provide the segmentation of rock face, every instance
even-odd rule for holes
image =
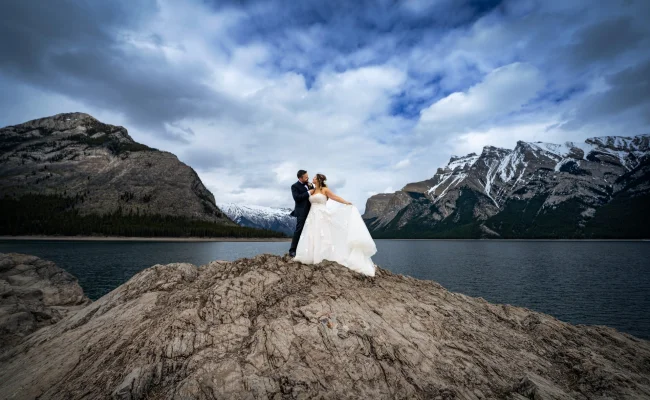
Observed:
[[[408,184],[401,190],[392,194],[379,194],[368,199],[364,218],[374,237],[492,237],[521,238],[534,237],[564,238],[614,237],[650,238],[650,134],[631,137],[605,137],[588,139],[583,143],[552,144],[519,142],[514,150],[486,146],[480,156],[473,153],[463,157],[454,157],[429,180]]]
[[[224,213],[229,218],[241,226],[276,231],[292,236],[295,230],[296,224],[296,218],[289,216],[292,210],[287,208],[278,208],[250,205],[243,205],[228,203],[226,204],[218,204],[218,206]]]
[[[0,357],[0,394],[13,399],[121,398],[126,399],[226,399],[342,398],[475,399],[634,399],[650,397],[650,343],[602,326],[574,326],[528,309],[495,304],[448,291],[436,283],[395,275],[380,268],[375,278],[364,277],[334,263],[305,265],[275,256],[264,255],[232,262],[216,261],[198,268],[189,264],[157,265],[145,270],[109,294],[53,326],[43,328]]]
[[[90,303],[89,299],[85,296],[75,277],[58,267],[52,262],[32,256],[13,253],[5,254],[0,252],[0,352],[18,343],[22,338],[43,327],[54,324],[72,312],[77,310]]]
[[[125,128],[102,123],[89,115],[81,113],[68,113],[40,119],[0,129],[0,197],[7,196],[19,198],[27,194],[56,195],[74,199],[74,209],[82,215],[95,214],[103,215],[121,210],[125,214],[153,214],[184,217],[230,225],[234,225],[216,206],[214,197],[205,187],[193,169],[178,160],[175,155],[147,147],[134,141]]]

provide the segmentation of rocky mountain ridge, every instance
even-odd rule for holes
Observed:
[[[277,208],[261,206],[229,203],[218,203],[217,205],[222,212],[229,218],[241,226],[270,230],[280,232],[290,236],[294,234],[296,223],[296,218],[290,216],[292,210],[288,208]]]
[[[154,266],[139,273],[107,295],[53,325],[38,330],[0,355],[0,393],[11,399],[129,398],[134,399],[202,399],[225,398],[270,399],[296,398],[457,399],[636,399],[650,396],[650,343],[604,326],[575,326],[524,308],[495,304],[446,290],[437,283],[396,275],[380,268],[371,279],[330,262],[307,266],[285,257],[264,255],[232,262],[216,261],[200,267],[184,263]]]
[[[81,215],[106,215],[120,210],[124,213],[154,214],[190,218],[222,224],[233,224],[216,206],[214,196],[207,190],[194,170],[182,162],[173,154],[150,148],[134,141],[123,127],[104,124],[85,113],[65,113],[0,129],[0,189],[3,197],[19,198],[28,194],[36,194],[46,196],[61,196],[75,198],[74,208]]]
[[[606,237],[613,227],[623,237],[650,237],[648,220],[650,199],[650,134],[632,137],[600,137],[588,139],[582,143],[569,142],[562,144],[518,142],[513,150],[486,146],[480,155],[473,153],[463,157],[453,156],[445,168],[440,168],[431,179],[408,184],[395,193],[376,195],[368,199],[364,219],[375,237],[547,237],[551,238],[576,237]]]

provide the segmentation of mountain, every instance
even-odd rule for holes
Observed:
[[[366,277],[330,261],[308,266],[287,257],[264,255],[230,262],[218,260],[199,267],[185,263],[158,265],[145,269],[108,294],[57,323],[39,329],[0,355],[0,393],[11,399],[401,399],[638,399],[650,397],[650,342],[604,326],[573,325],[535,311],[450,292],[437,283],[394,274],[379,267],[375,278]]]
[[[218,204],[218,206],[225,215],[238,224],[242,226],[254,228],[265,229],[284,233],[289,236],[293,235],[296,225],[296,219],[288,214],[293,210],[286,208],[276,208],[252,205],[242,205],[230,203]]]
[[[368,199],[364,219],[375,238],[637,238],[650,238],[650,134],[631,137],[603,137],[591,138],[582,143],[569,142],[562,144],[518,142],[514,150],[485,146],[481,154],[474,153],[461,157],[454,157],[430,179],[408,184],[395,193],[375,195]]]
[[[194,170],[180,161],[174,154],[154,149],[134,141],[123,127],[105,124],[85,113],[66,113],[0,129],[0,234],[105,234],[135,236],[265,236],[271,234],[241,228],[225,216],[215,203],[214,196],[207,190]]]

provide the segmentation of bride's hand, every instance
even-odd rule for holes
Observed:
[[[310,189],[312,190],[309,190],[310,195],[313,195],[315,191],[315,189]]]

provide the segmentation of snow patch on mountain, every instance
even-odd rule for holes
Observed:
[[[594,151],[600,153],[610,156],[617,160],[628,170],[634,169],[639,164],[638,159],[645,156],[649,150],[650,135],[639,135],[632,137],[616,137],[612,136],[596,137],[590,138],[581,143],[573,142],[566,142],[563,144],[557,144],[540,142],[526,143],[548,157],[554,158],[558,158],[557,171],[567,161],[563,160],[568,157],[585,160],[588,160],[588,156]],[[579,157],[578,149],[582,151],[582,158]]]
[[[518,167],[522,164],[527,164],[523,162],[524,156],[523,152],[518,151],[514,151],[516,152],[509,153],[501,162],[497,170],[501,178],[505,182],[507,182],[514,178],[517,172]]]
[[[573,143],[569,142],[562,144],[558,144],[539,142],[526,143],[532,147],[538,150],[556,157],[567,157],[575,146]]]
[[[565,164],[572,161],[572,160],[568,158],[565,158],[563,159],[555,165],[554,170],[555,172],[559,172],[561,167]]]
[[[288,235],[293,235],[296,223],[296,219],[290,216],[292,210],[288,208],[278,208],[253,205],[247,205],[228,203],[224,203],[217,206],[232,220],[242,226],[264,229],[268,229],[276,231],[282,232]]]
[[[456,156],[452,156],[447,166],[450,170],[454,171],[458,168],[464,169],[466,167],[470,167],[478,160],[480,156],[473,153],[471,153],[466,156],[460,157]]]
[[[614,150],[630,152],[647,152],[649,149],[650,135],[646,134],[644,135],[639,135],[632,137],[611,136],[597,137],[591,138],[586,140],[586,143],[592,144],[595,146],[603,148],[610,148]]]
[[[474,153],[471,153],[466,156],[461,157],[457,156],[452,156],[439,179],[438,183],[433,186],[426,191],[426,194],[433,196],[438,188],[442,188],[442,192],[437,198],[443,197],[449,188],[456,186],[466,178],[467,174],[461,171],[466,171],[476,163],[480,157],[480,156]],[[449,183],[448,181],[453,177],[453,178]]]

